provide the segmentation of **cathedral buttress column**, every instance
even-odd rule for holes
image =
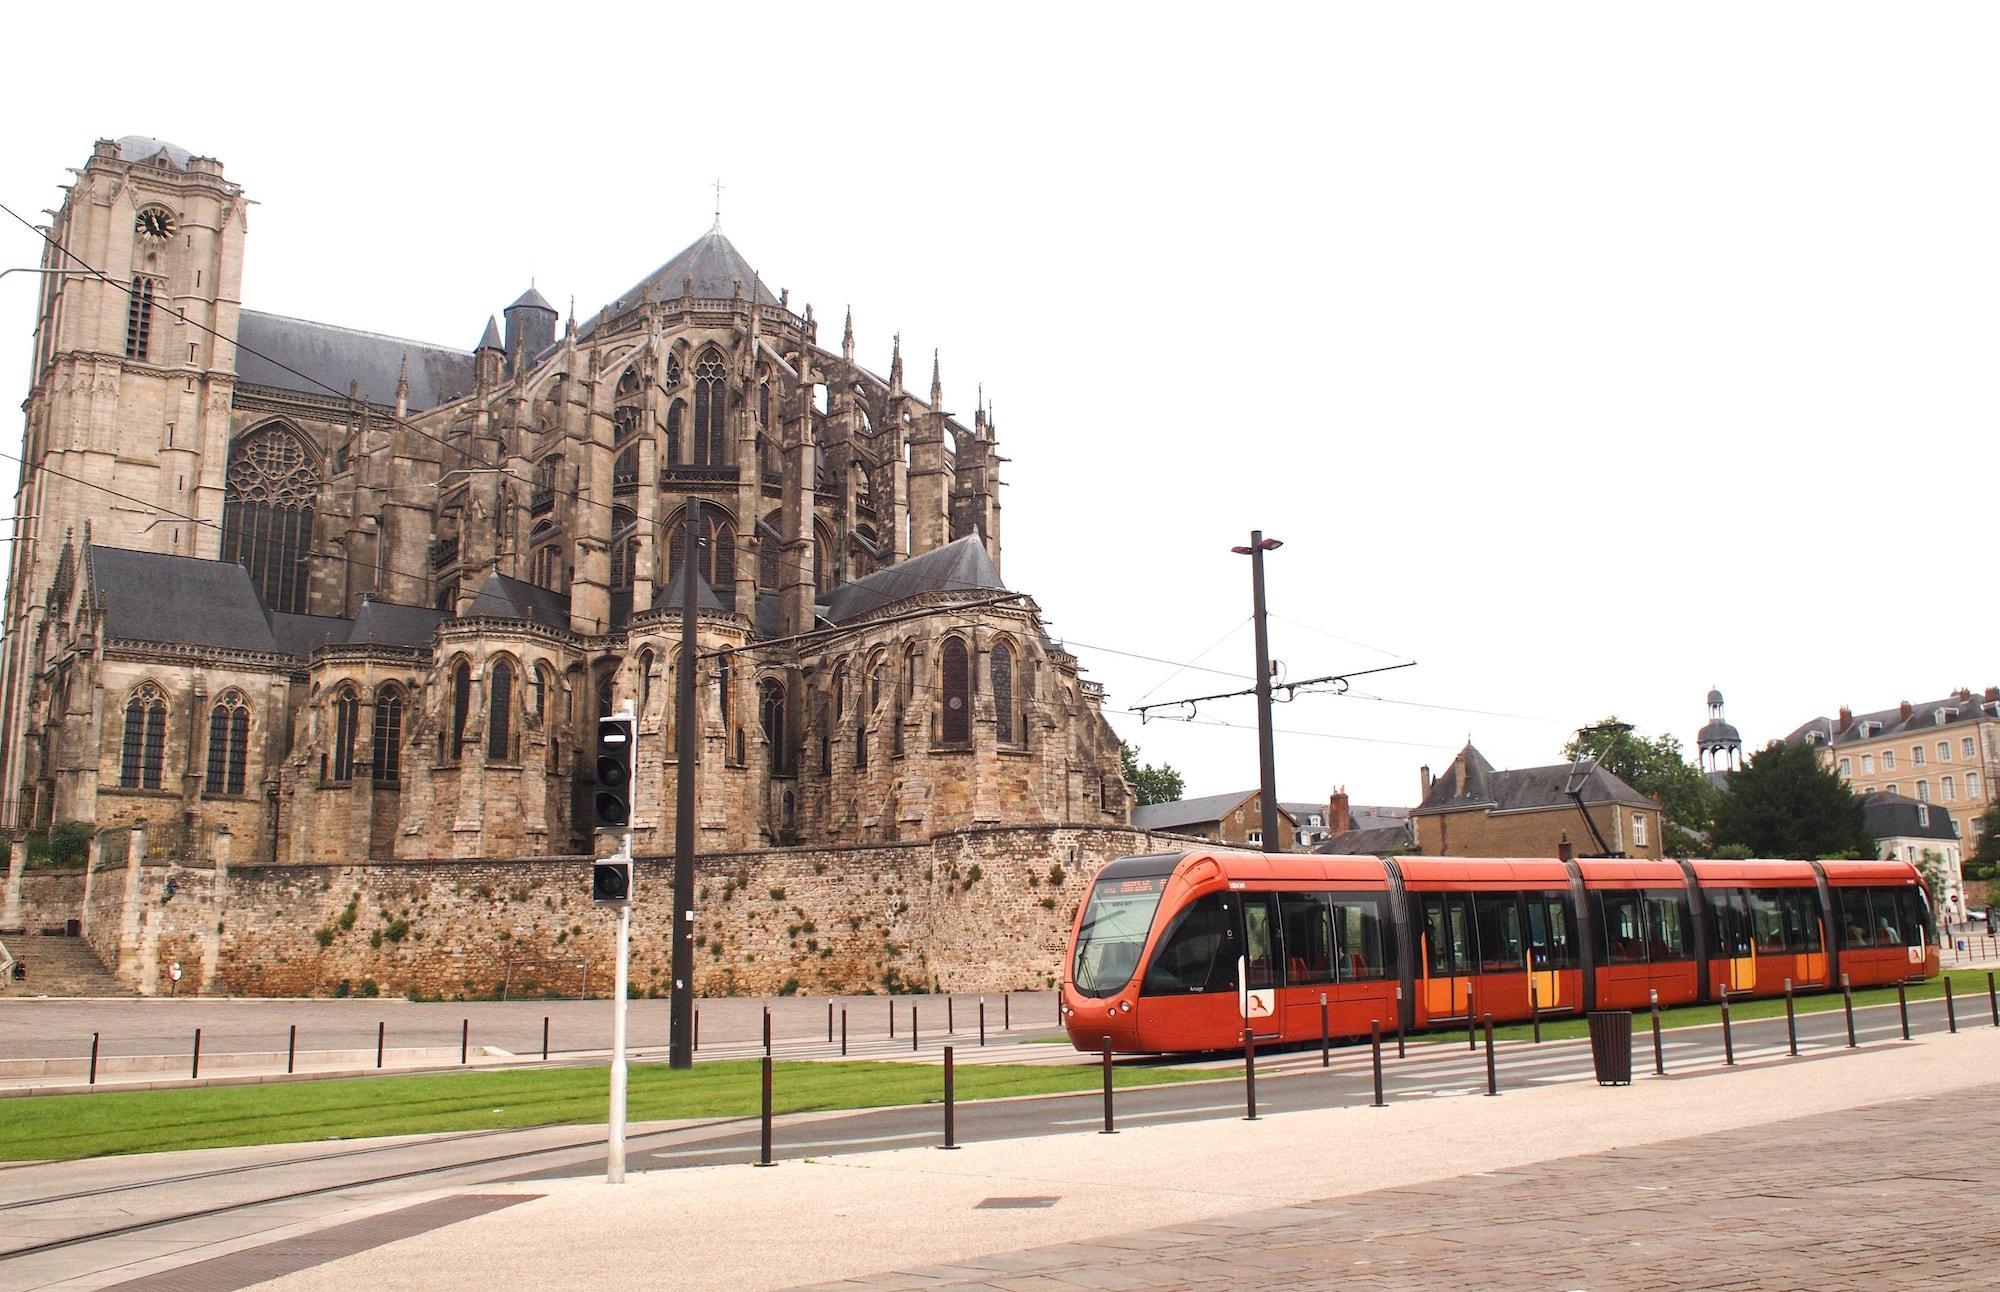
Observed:
[[[593,351],[589,402],[584,423],[580,428],[579,497],[570,513],[575,554],[571,585],[571,631],[586,635],[601,635],[610,631],[609,551],[614,455],[611,385],[599,379],[597,356]]]
[[[910,550],[913,555],[933,550],[949,541],[950,477],[945,464],[945,415],[941,408],[941,386],[935,356],[930,409],[917,418],[917,427],[910,440],[909,482]]]
[[[783,458],[780,525],[783,541],[779,559],[778,584],[782,594],[782,632],[787,635],[808,632],[813,625],[813,608],[817,590],[814,579],[816,535],[814,531],[816,451],[811,426],[813,385],[806,357],[802,350],[794,419],[782,428]]]

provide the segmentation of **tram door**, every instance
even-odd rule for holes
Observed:
[[[1278,970],[1280,953],[1278,924],[1274,914],[1275,894],[1243,893],[1242,898],[1244,929],[1244,991],[1241,998],[1246,1015],[1244,1021],[1258,1037],[1277,1037],[1282,1030],[1277,1004]]]
[[[1429,893],[1422,895],[1424,955],[1422,962],[1424,980],[1418,985],[1419,997],[1429,1018],[1463,1017],[1467,1014],[1470,977],[1476,968],[1471,901],[1469,895]]]

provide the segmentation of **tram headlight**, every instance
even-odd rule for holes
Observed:
[[[1119,1004],[1120,1012],[1129,1012],[1131,1007],[1129,1000]]]

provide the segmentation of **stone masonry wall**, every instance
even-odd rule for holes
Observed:
[[[572,857],[279,864],[186,865],[147,860],[120,865],[109,855],[93,876],[85,931],[109,969],[140,992],[164,991],[169,960],[183,963],[181,990],[243,995],[381,994],[442,998],[581,993],[603,995],[612,982],[616,920],[589,900],[589,858]],[[964,991],[1042,988],[1053,984],[1075,911],[1099,865],[1117,856],[1188,846],[1188,841],[1129,829],[1060,826],[973,829],[922,842],[843,848],[790,848],[704,855],[697,860],[695,990],[703,995],[863,992],[919,988]],[[666,995],[670,985],[671,859],[640,857],[632,922],[631,982],[640,994]]]

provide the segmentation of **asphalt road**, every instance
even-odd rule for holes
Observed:
[[[588,1126],[438,1136],[390,1143],[293,1145],[0,1168],[0,1285],[28,1289],[181,1250],[223,1235],[252,1235],[369,1201],[440,1189],[597,1174],[604,1168],[603,1131]],[[784,1117],[774,1123],[774,1159],[783,1161],[943,1142],[942,1109],[934,1105]],[[1324,1106],[1368,1103],[1372,1097],[1371,1055],[1366,1044],[1338,1047],[1326,1069],[1316,1048],[1260,1057],[1256,1090],[1260,1118]],[[1117,1091],[1113,1117],[1116,1127],[1244,1117],[1248,1110],[1240,1056],[1187,1063],[1214,1072],[1215,1081]],[[956,1130],[961,1145],[1022,1137],[1093,1134],[1104,1128],[1100,1094],[960,1104]],[[627,1146],[633,1171],[748,1163],[758,1156],[760,1130],[755,1118],[635,1128]],[[1454,1037],[1412,1042],[1404,1059],[1385,1045],[1384,1086],[1389,1101],[1485,1093],[1485,1056]],[[1783,1017],[1734,1025],[1735,1060],[1743,1065],[1838,1062],[1846,1044],[1843,1015],[1836,1011],[1798,1017],[1801,1058],[1789,1058]],[[1586,1041],[1500,1044],[1495,1054],[1499,1094],[1528,1085],[1591,1080],[1591,1057]],[[1674,1029],[1664,1036],[1667,1079],[1724,1065],[1720,1027]],[[1856,1011],[1856,1040],[1865,1047],[1897,1043],[1900,1034],[1896,1008],[1890,1005]],[[1911,1005],[1912,1032],[1938,1032],[1946,1027],[1941,1000]],[[1638,1080],[1651,1080],[1651,1041],[1640,1016],[1634,1038],[1634,1071]],[[1960,1027],[1991,1027],[1983,998],[1961,1002]],[[1042,1047],[1053,1061],[1089,1062],[1060,1045]]]

